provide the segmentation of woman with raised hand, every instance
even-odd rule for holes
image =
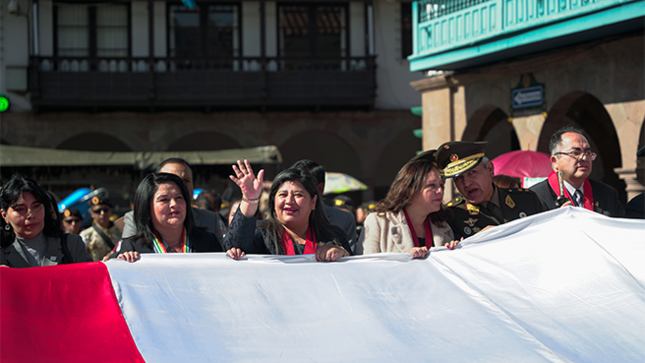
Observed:
[[[28,267],[45,266],[92,261],[80,236],[76,235],[63,233],[59,221],[54,218],[58,215],[58,210],[53,210],[52,203],[47,193],[32,179],[19,174],[14,174],[0,192],[0,205],[2,217],[1,225],[0,252],[0,265],[11,267]]]
[[[167,173],[154,173],[148,175],[142,180],[135,193],[134,200],[134,220],[137,232],[134,236],[124,239],[118,251],[112,254],[112,258],[116,257],[131,262],[137,261],[142,253],[181,253],[224,252],[222,247],[214,234],[204,229],[195,226],[190,206],[190,196],[187,188],[181,178],[176,175]],[[240,253],[229,252],[230,257],[238,257]]]
[[[227,248],[238,248],[248,254],[265,254],[290,255],[315,254],[317,261],[335,261],[339,258],[350,255],[347,238],[341,229],[330,224],[324,213],[314,177],[308,171],[297,168],[290,168],[283,171],[276,176],[269,192],[269,217],[265,220],[258,222],[255,216],[258,209],[259,199],[262,191],[263,169],[256,177],[249,163],[246,159],[243,163],[239,161],[233,168],[235,175],[230,177],[240,188],[243,196],[242,201],[233,218],[224,242]]]
[[[412,253],[414,258],[425,258],[428,253],[428,249],[434,246],[445,246],[453,250],[458,242],[453,240],[455,236],[447,222],[451,216],[450,211],[441,205],[444,191],[444,182],[437,167],[433,162],[423,159],[407,162],[398,173],[385,198],[378,203],[373,213],[367,216],[357,247],[365,254],[391,252]]]

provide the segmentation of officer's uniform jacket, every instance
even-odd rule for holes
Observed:
[[[497,193],[493,193],[498,195],[497,205],[500,207],[503,217],[502,221],[494,216],[486,207],[485,202],[481,205],[477,204],[471,204],[461,196],[457,196],[450,202],[446,205],[453,211],[454,216],[449,223],[453,231],[455,239],[467,238],[473,235],[489,225],[499,225],[520,218],[541,212],[543,209],[541,202],[537,195],[527,189],[517,188],[499,188],[495,186]]]

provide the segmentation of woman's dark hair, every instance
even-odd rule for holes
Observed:
[[[181,178],[174,174],[164,173],[153,173],[148,175],[142,180],[137,189],[134,196],[134,219],[137,231],[135,239],[142,238],[145,245],[152,248],[155,235],[151,217],[152,213],[150,206],[155,194],[159,188],[160,184],[171,182],[178,186],[186,203],[186,216],[183,224],[189,234],[194,226],[194,222],[191,207],[191,199],[187,187]]]
[[[45,224],[42,232],[47,236],[59,236],[63,233],[61,227],[60,222],[56,222],[52,216],[51,212],[52,208],[50,198],[46,191],[42,189],[36,181],[16,172],[2,188],[0,195],[0,209],[6,212],[18,199],[23,192],[30,192],[38,202],[44,206],[45,212],[44,218]],[[4,228],[7,224],[4,218],[0,218],[1,238],[0,244],[5,247],[14,242],[15,235],[12,228],[8,231]]]
[[[56,222],[60,225],[62,224],[62,218],[61,214],[58,209],[58,203],[57,203],[55,198],[52,193],[48,192],[46,192],[48,196],[51,203],[52,209],[51,213],[56,216],[54,218]],[[62,231],[62,226],[61,229]]]
[[[278,191],[285,182],[300,182],[309,194],[311,198],[317,197],[315,208],[309,215],[309,226],[312,227],[318,242],[333,241],[336,245],[341,246],[341,241],[345,239],[344,232],[338,227],[330,224],[325,214],[321,198],[318,194],[317,183],[316,179],[306,170],[299,168],[291,167],[279,173],[275,178],[269,192],[269,211],[268,222],[263,226],[271,237],[275,244],[275,250],[277,254],[285,254],[281,245],[281,241],[284,230],[282,223],[278,219],[275,210],[275,198]]]
[[[439,171],[437,165],[427,160],[416,160],[406,164],[400,169],[391,185],[385,198],[378,203],[374,211],[380,215],[390,212],[397,213],[409,205],[417,194],[421,192],[423,188],[426,175],[433,170]],[[452,219],[452,212],[442,205],[439,211],[430,214],[431,221],[436,225],[440,225],[444,221]]]

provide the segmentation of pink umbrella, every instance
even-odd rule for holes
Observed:
[[[546,153],[526,150],[517,150],[500,155],[492,160],[494,166],[494,170],[496,175],[502,174],[507,175],[512,177],[525,178],[547,177],[552,171],[550,159],[550,155]]]

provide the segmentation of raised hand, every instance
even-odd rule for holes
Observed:
[[[256,178],[248,160],[244,160],[244,163],[238,160],[236,165],[232,165],[235,176],[231,175],[230,179],[236,183],[241,190],[244,199],[251,200],[255,200],[260,197],[263,188],[262,181],[263,183],[264,170],[260,170]]]

